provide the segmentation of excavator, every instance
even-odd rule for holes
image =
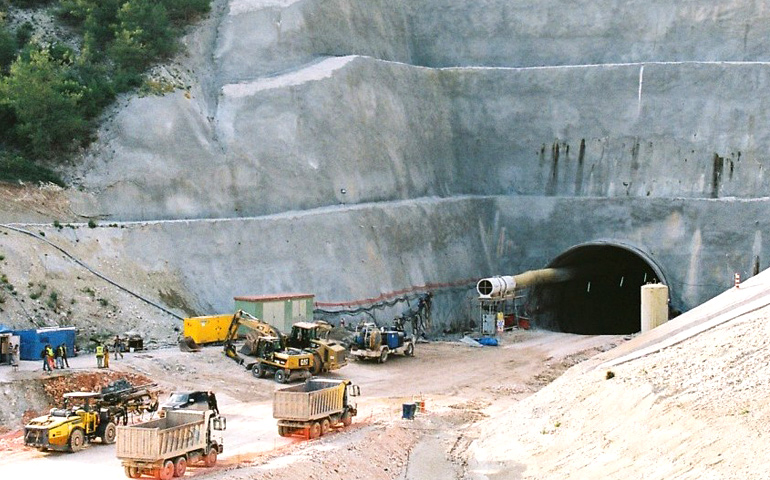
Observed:
[[[260,378],[271,376],[279,383],[285,383],[297,379],[311,376],[313,357],[312,353],[303,352],[297,349],[289,349],[285,348],[282,334],[274,327],[254,317],[246,312],[240,310],[233,315],[224,343],[224,352],[226,356],[245,366],[255,377]],[[244,327],[248,330],[245,343],[239,351],[248,357],[241,356],[236,348],[235,343],[240,327]]]
[[[272,374],[279,383],[284,383],[299,377],[305,377],[340,368],[347,364],[344,347],[328,339],[328,335],[331,330],[331,325],[324,321],[294,323],[290,336],[285,335],[273,326],[239,309],[233,317],[230,323],[224,345],[224,351],[227,356],[243,364],[259,379]],[[246,335],[246,341],[240,351],[249,357],[256,357],[256,360],[250,361],[240,355],[234,344],[241,326],[249,330]]]

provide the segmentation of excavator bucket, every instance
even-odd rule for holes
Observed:
[[[185,352],[197,352],[201,350],[201,347],[194,341],[192,337],[187,336],[181,339],[180,339],[178,344],[180,351]]]

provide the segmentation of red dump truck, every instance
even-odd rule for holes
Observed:
[[[356,405],[350,402],[350,397],[358,396],[360,391],[358,386],[352,384],[350,380],[335,380],[311,378],[301,384],[274,391],[273,412],[273,417],[278,419],[278,433],[282,436],[288,436],[294,434],[301,434],[309,438],[316,438],[329,432],[333,426],[349,426],[352,422],[352,417],[357,414]]]
[[[136,425],[117,427],[116,456],[121,460],[126,476],[130,478],[138,478],[143,475],[147,475],[164,480],[183,476],[188,464],[201,462],[208,467],[215,466],[217,459],[217,455],[223,451],[222,439],[216,432],[226,429],[226,419],[218,415],[212,410],[199,411],[191,410],[171,410],[166,413],[165,417]]]

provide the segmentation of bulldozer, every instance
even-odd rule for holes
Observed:
[[[314,361],[312,353],[304,352],[298,349],[286,349],[282,334],[274,327],[252,316],[246,312],[239,310],[232,318],[224,344],[224,351],[225,355],[243,365],[257,378],[271,376],[279,383],[285,383],[297,379],[311,377],[311,369]],[[240,355],[234,343],[238,336],[238,330],[242,326],[249,330],[247,334],[245,343],[240,350],[246,357]]]
[[[25,445],[36,448],[42,451],[50,450],[76,452],[97,439],[104,444],[111,444],[115,442],[118,423],[128,424],[128,414],[137,414],[156,411],[158,406],[157,397],[158,392],[152,384],[135,387],[123,379],[112,383],[98,392],[70,392],[64,394],[61,408],[52,408],[48,414],[33,419],[25,426],[24,441]]]

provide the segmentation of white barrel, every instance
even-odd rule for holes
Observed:
[[[668,303],[669,299],[667,286],[662,284],[649,284],[641,286],[641,332],[643,333],[661,325],[668,320]]]

